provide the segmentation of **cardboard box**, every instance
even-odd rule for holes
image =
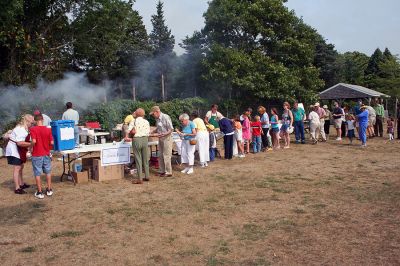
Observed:
[[[123,179],[124,177],[124,165],[120,165],[106,166],[105,167],[101,166],[101,160],[97,159],[93,160],[93,170],[94,180],[98,181],[99,182],[113,180]]]
[[[82,172],[73,172],[71,173],[73,178],[74,178],[76,183],[79,184],[88,183],[89,181],[89,173],[88,171],[84,171]]]
[[[93,161],[96,159],[100,159],[100,157],[86,157],[82,158],[82,168],[85,169],[92,168],[93,166]]]

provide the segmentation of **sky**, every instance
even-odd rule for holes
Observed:
[[[288,0],[287,6],[295,11],[296,15],[303,18],[306,23],[314,28],[330,43],[334,44],[336,48],[339,52],[358,51],[371,55],[376,48],[383,50],[388,47],[393,54],[400,54],[400,0]],[[166,22],[175,37],[176,43],[175,50],[179,55],[184,52],[178,45],[185,36],[190,35],[196,30],[200,30],[204,25],[203,13],[207,10],[208,4],[208,0],[164,0],[164,7]],[[152,28],[150,19],[152,14],[156,13],[156,4],[159,0],[136,0],[136,8],[143,18],[147,31],[150,32]]]

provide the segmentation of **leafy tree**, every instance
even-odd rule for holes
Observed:
[[[368,65],[369,60],[368,56],[362,53],[358,52],[348,52],[339,55],[335,64],[338,71],[338,82],[348,83],[352,84],[361,85],[365,85],[365,71]]]
[[[316,41],[316,51],[313,64],[320,70],[320,77],[325,83],[325,88],[328,88],[338,83],[338,74],[339,70],[336,62],[339,55],[335,48],[334,44],[329,44],[324,40],[322,36],[318,35]]]
[[[130,79],[137,71],[137,65],[148,49],[148,39],[146,31],[141,18],[138,13],[132,9],[133,1],[126,2],[119,0],[94,0],[92,1],[84,1],[75,14],[75,18],[72,24],[74,40],[73,47],[74,61],[74,67],[78,70],[84,70],[89,72],[89,76],[93,81],[98,82],[106,78],[114,79],[117,77],[125,79]]]
[[[211,81],[215,81],[224,84],[223,88],[218,88],[221,98],[233,98],[250,101],[255,98],[266,100],[276,99],[283,100],[311,100],[316,96],[316,92],[323,86],[323,81],[319,77],[319,71],[313,64],[315,54],[316,34],[315,30],[308,26],[285,7],[282,0],[259,0],[249,1],[227,0],[215,0],[210,2],[209,7],[204,16],[206,22],[203,32],[206,43],[207,51],[204,63],[206,69],[205,78]]]

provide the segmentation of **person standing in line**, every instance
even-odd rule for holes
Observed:
[[[66,109],[68,109],[64,112],[62,116],[62,120],[70,120],[74,121],[74,131],[75,147],[78,147],[80,142],[79,135],[79,130],[78,126],[79,122],[79,113],[75,110],[73,109],[73,105],[71,102],[67,102],[66,105]]]
[[[232,160],[233,156],[233,145],[234,129],[231,121],[227,118],[223,117],[223,118],[219,120],[219,125],[220,129],[224,134],[224,159]]]
[[[257,108],[260,115],[260,121],[262,125],[262,129],[263,133],[261,137],[262,137],[262,147],[263,145],[262,151],[271,150],[271,143],[269,143],[268,137],[268,133],[270,128],[269,117],[265,107],[261,106]]]
[[[353,108],[353,112],[355,116],[356,117],[361,113],[361,109],[360,109],[363,104],[362,100],[360,100],[362,99],[358,100],[356,105]],[[356,120],[355,126],[358,134],[359,131],[359,124],[357,120],[357,118]]]
[[[241,124],[239,115],[237,115],[233,120],[234,128],[235,130],[234,139],[237,143],[238,151],[239,154],[238,155],[239,158],[245,158],[243,141],[242,124]]]
[[[241,115],[240,116],[240,121],[242,124],[246,116],[248,117],[251,122],[252,118],[252,115],[253,109],[249,107],[250,108],[247,108],[245,112]]]
[[[369,111],[367,110],[367,106],[363,105],[360,109],[360,114],[356,116],[357,120],[359,123],[359,137],[362,143],[361,147],[366,147],[367,145],[367,132],[368,124],[369,118],[368,120],[369,115]]]
[[[39,110],[35,110],[33,114],[34,114],[34,116],[38,115],[42,115],[43,117],[43,126],[49,127],[51,122],[52,122],[52,119],[48,116],[45,114],[40,112],[42,111]]]
[[[310,112],[308,118],[309,118],[309,122],[310,132],[313,142],[313,144],[317,144],[318,142],[319,137],[319,133],[321,130],[321,126],[320,117],[318,113],[317,113],[319,106],[317,105],[313,106],[310,106]]]
[[[254,121],[251,123],[252,139],[253,147],[253,151],[254,153],[258,153],[261,152],[262,136],[263,134],[262,125],[260,121],[260,115],[259,117],[258,115],[254,117]]]
[[[346,121],[347,137],[349,138],[350,142],[351,145],[353,141],[353,139],[355,136],[355,131],[354,133],[355,125],[355,119],[353,115],[349,114],[347,114],[346,117]]]
[[[174,129],[172,123],[170,116],[166,114],[162,113],[159,106],[153,106],[150,113],[155,119],[157,128],[154,132],[152,132],[155,136],[159,138],[159,154],[158,158],[159,164],[159,176],[164,177],[172,177],[172,166],[171,161],[173,144],[172,133]]]
[[[320,131],[322,138],[323,141],[325,142],[327,140],[326,135],[324,129],[325,119],[326,113],[324,109],[322,107],[321,109],[320,102],[319,104],[318,102],[314,105],[318,107],[317,110],[317,114],[319,115],[320,119],[320,125],[321,129]]]
[[[209,148],[209,134],[206,126],[204,122],[199,116],[197,112],[193,112],[191,116],[192,120],[196,127],[196,141],[197,139],[196,148],[197,149],[199,154],[200,164],[202,168],[207,167],[208,167],[208,162],[210,161]]]
[[[222,118],[224,116],[219,112],[218,111],[218,105],[214,104],[211,106],[211,110],[207,112],[204,120],[205,122],[205,124],[211,124],[213,125],[215,129],[219,129],[218,120]]]
[[[136,165],[137,169],[138,179],[131,182],[134,184],[143,184],[143,181],[150,181],[149,176],[150,176],[149,167],[149,153],[148,140],[150,133],[150,126],[149,122],[145,118],[145,112],[141,107],[135,111],[136,117],[135,121],[130,123],[128,130],[134,137],[130,138],[128,134],[126,135],[125,140],[127,142],[132,142],[132,146]],[[144,172],[144,179],[143,176],[143,170]]]
[[[246,147],[245,150],[245,154],[248,154],[250,151],[251,133],[251,129],[249,117],[249,110],[245,111],[241,117],[243,118],[243,121],[241,121],[242,125],[242,132],[243,142]]]
[[[343,110],[336,101],[334,104],[333,114],[334,124],[336,129],[337,135],[336,139],[337,141],[341,141],[342,139],[342,125],[344,114]]]
[[[389,117],[387,121],[387,132],[389,136],[389,141],[393,141],[394,139],[394,119],[391,117]]]
[[[383,137],[383,127],[385,112],[382,99],[377,99],[375,103],[374,109],[376,114],[376,122],[374,128],[374,129],[376,136]]]
[[[400,103],[397,107],[397,139],[400,139]]]
[[[373,107],[372,107],[368,105],[366,108],[367,109],[369,114],[368,121],[368,127],[367,129],[368,137],[372,138],[376,136],[375,133],[374,129],[376,122],[376,113]]]
[[[284,149],[289,149],[290,147],[290,136],[288,130],[293,127],[293,115],[290,109],[290,105],[288,102],[284,102],[283,106],[284,110],[282,116],[282,126],[280,131],[281,135],[284,139],[285,143]]]
[[[24,164],[26,163],[28,150],[31,146],[29,130],[34,122],[33,115],[27,114],[23,115],[20,121],[12,131],[8,137],[8,142],[6,148],[6,155],[8,164],[13,166],[13,177],[15,188],[15,194],[26,194],[25,190],[31,186],[26,184],[23,180],[23,174]]]
[[[323,108],[324,109],[326,114],[325,113],[324,120],[324,130],[326,137],[327,141],[329,138],[330,128],[332,117],[331,111],[329,109],[327,105],[324,105]]]
[[[47,186],[46,191],[46,195],[50,197],[53,193],[51,182],[51,166],[50,147],[54,144],[51,129],[44,125],[44,119],[42,113],[34,116],[37,125],[31,128],[30,131],[32,142],[32,158],[31,158],[34,175],[36,182],[37,187],[37,191],[34,196],[39,199],[44,199],[44,193],[42,192],[41,177],[42,173],[46,174]]]
[[[280,131],[279,126],[279,121],[278,112],[276,108],[272,108],[271,111],[271,118],[270,122],[271,124],[271,128],[272,134],[271,134],[273,145],[273,149],[276,150],[280,149],[279,132]]]
[[[295,102],[292,110],[294,121],[294,128],[296,141],[296,145],[300,143],[305,144],[304,124],[304,121],[306,118],[305,110],[304,109],[299,107],[298,104],[298,102]]]
[[[208,130],[209,134],[209,138],[210,142],[209,141],[209,146],[210,162],[212,162],[215,160],[217,145],[217,141],[216,136],[214,130],[214,126],[210,124],[207,124],[206,126]]]
[[[193,142],[196,136],[196,126],[190,119],[188,114],[184,113],[179,116],[179,119],[181,123],[181,130],[177,129],[176,131],[182,139],[181,156],[181,160],[182,164],[186,164],[188,166],[180,172],[182,173],[190,175],[194,173],[194,155],[196,146]]]

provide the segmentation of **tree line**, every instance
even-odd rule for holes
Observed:
[[[366,86],[394,96],[400,96],[400,66],[398,57],[387,48],[383,52],[378,48],[371,56],[355,51],[341,54],[315,30],[284,5],[285,0],[211,0],[204,16],[205,26],[178,43],[186,52],[178,57],[173,50],[176,40],[166,22],[163,9],[164,5],[160,0],[156,6],[156,11],[151,20],[153,26],[151,32],[147,32],[141,16],[135,8],[135,0],[13,0],[4,2],[0,11],[0,82],[4,85],[15,85],[30,84],[33,90],[38,78],[53,81],[60,79],[66,71],[86,72],[90,81],[97,84],[110,80],[113,84],[113,97],[140,100],[162,100],[197,96],[221,103],[227,108],[267,101],[300,100],[306,102],[315,100],[318,92],[339,82],[343,82]]]

